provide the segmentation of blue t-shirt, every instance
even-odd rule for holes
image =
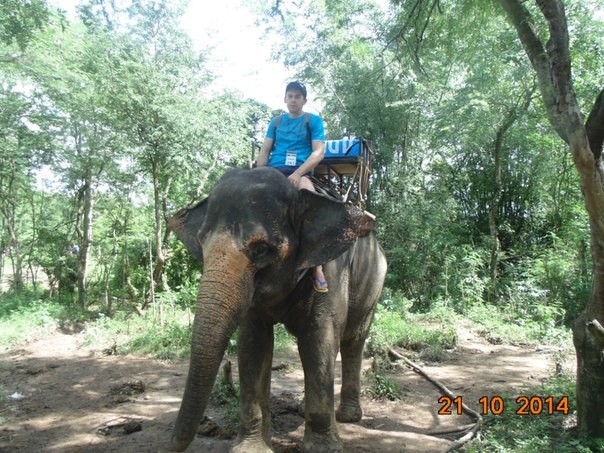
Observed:
[[[297,118],[291,118],[289,114],[281,115],[281,119],[276,131],[276,138],[274,123],[278,117],[274,117],[271,121],[266,133],[266,137],[274,140],[274,146],[268,160],[268,166],[273,167],[287,167],[296,168],[302,165],[308,158],[312,152],[311,143],[308,137],[308,133],[304,114]],[[309,123],[311,134],[311,140],[324,141],[325,139],[323,122],[320,116],[311,113]]]

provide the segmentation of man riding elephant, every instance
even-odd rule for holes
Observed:
[[[258,167],[267,165],[276,169],[283,173],[294,186],[299,189],[305,189],[315,192],[315,188],[309,177],[317,165],[322,161],[325,150],[325,139],[323,122],[320,116],[304,112],[303,108],[307,102],[307,87],[301,82],[295,81],[289,83],[286,87],[284,100],[288,110],[288,114],[280,115],[273,118],[268,126],[265,139],[261,147],[257,163]],[[313,286],[317,292],[328,292],[328,287],[321,264],[313,268]]]
[[[179,211],[169,222],[170,227],[193,255],[204,263],[197,301],[192,337],[190,368],[181,406],[172,436],[171,448],[178,451],[186,450],[196,433],[232,332],[238,327],[238,359],[240,386],[240,431],[232,451],[246,453],[271,451],[270,380],[273,350],[273,325],[281,322],[296,338],[305,376],[305,425],[304,450],[311,452],[343,451],[335,421],[352,422],[360,420],[360,374],[363,348],[386,273],[386,262],[383,251],[372,234],[374,220],[355,207],[306,190],[297,190],[282,173],[272,168],[263,167],[250,170],[233,170],[225,174],[205,200],[190,208]],[[311,279],[301,278],[305,271],[322,263],[330,285],[328,294],[315,291]],[[336,412],[334,398],[334,368],[338,350],[342,359],[342,383],[340,404]]]

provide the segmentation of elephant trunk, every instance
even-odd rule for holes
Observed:
[[[223,247],[218,247],[219,254],[206,254],[204,274],[201,279],[192,334],[190,367],[181,406],[171,438],[171,450],[182,451],[186,449],[195,436],[203,415],[230,338],[237,326],[242,315],[249,305],[253,292],[253,277],[247,257],[231,247],[230,253],[225,253],[224,242],[222,242]]]

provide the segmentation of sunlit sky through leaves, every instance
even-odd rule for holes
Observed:
[[[289,75],[284,66],[270,59],[270,45],[262,35],[261,29],[255,25],[256,16],[242,4],[241,0],[222,0],[218,2],[200,1],[192,1],[183,20],[183,26],[197,45],[209,44],[215,46],[212,59],[214,72],[218,75],[217,89],[233,89],[241,91],[246,98],[253,98],[265,103],[273,108],[284,108],[283,91]]]
[[[242,0],[222,0],[218,1],[192,0],[182,20],[183,29],[189,34],[198,50],[213,48],[209,60],[210,68],[217,78],[212,87],[216,94],[227,90],[240,92],[243,98],[255,99],[268,105],[273,109],[284,108],[284,88],[291,74],[282,64],[272,61],[270,45],[260,28],[255,25],[256,17],[253,12],[242,4]],[[78,2],[73,0],[50,0],[51,3],[66,11],[69,19],[72,20],[76,17],[75,8]]]

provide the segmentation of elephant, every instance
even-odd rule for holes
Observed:
[[[240,428],[231,452],[271,452],[270,377],[272,365],[274,324],[281,323],[296,337],[304,374],[304,407],[305,419],[304,450],[309,452],[342,451],[343,445],[338,433],[336,422],[353,422],[361,420],[360,393],[360,377],[363,348],[382,288],[387,268],[385,254],[372,233],[374,218],[352,205],[306,190],[298,190],[278,171],[271,167],[228,170],[212,189],[207,199],[191,207],[180,210],[168,222],[168,227],[203,265],[192,331],[190,365],[182,401],[169,445],[172,451],[184,451],[193,439],[203,416],[221,362],[231,336],[239,328],[237,345],[240,387]],[[323,263],[330,290],[324,294],[314,290],[309,269]],[[334,412],[334,371],[338,350],[342,360],[342,386],[339,408]]]

